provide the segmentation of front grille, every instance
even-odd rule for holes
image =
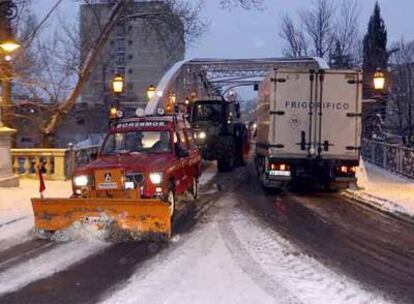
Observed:
[[[130,182],[131,181],[132,181],[137,185],[139,185],[143,183],[144,181],[144,174],[142,173],[130,173],[126,175],[126,180]]]

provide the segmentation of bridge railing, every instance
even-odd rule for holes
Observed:
[[[98,153],[99,149],[99,146],[91,146],[79,149],[75,149],[70,146],[66,149],[12,149],[12,158],[13,172],[23,178],[34,179],[38,179],[38,172],[39,168],[43,168],[45,180],[67,180],[71,178],[74,170],[78,167],[86,164],[90,162],[94,153]]]
[[[414,179],[414,149],[408,148],[400,145],[383,143],[383,142],[373,140],[363,139],[362,142],[362,155],[365,161],[372,163],[385,169]]]

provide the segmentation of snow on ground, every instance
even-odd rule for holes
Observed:
[[[357,173],[359,190],[347,190],[346,195],[350,195],[364,202],[384,211],[400,214],[405,214],[414,217],[414,182],[406,178],[398,176],[392,173],[367,162],[361,161]]]
[[[33,259],[30,259],[26,262],[0,273],[0,294],[12,292],[35,281],[49,276],[57,272],[62,270],[75,263],[77,263],[89,256],[97,253],[104,249],[107,245],[103,243],[90,243],[78,241],[63,244],[52,250]]]
[[[33,227],[33,215],[30,198],[35,197],[39,197],[39,180],[24,179],[20,179],[20,186],[16,188],[0,188],[0,247],[4,247],[1,244],[7,241],[11,238],[21,242],[23,238],[28,237],[30,231]],[[69,197],[72,191],[70,182],[54,181],[46,181],[46,190],[44,193],[45,197]]]
[[[220,212],[199,224],[194,232],[182,236],[167,249],[145,263],[127,283],[116,290],[111,290],[103,301],[104,304],[153,303],[266,303],[292,304],[297,303],[339,304],[386,303],[382,298],[362,289],[357,283],[344,276],[335,273],[314,259],[303,254],[293,245],[264,223],[239,209],[237,200],[232,194],[217,201]]]
[[[217,173],[216,162],[214,161],[203,161],[203,165],[202,172],[201,176],[199,180],[199,184],[200,186],[207,185],[214,177]]]

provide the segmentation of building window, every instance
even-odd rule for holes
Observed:
[[[132,25],[129,25],[128,27],[128,31],[132,31]]]
[[[125,39],[118,39],[117,42],[117,47],[118,51],[125,51]]]
[[[128,74],[133,74],[133,69],[128,69]]]
[[[128,91],[132,91],[134,87],[133,83],[127,83],[127,89]]]
[[[124,65],[125,63],[125,54],[123,53],[119,53],[117,56],[116,60],[116,64],[119,65]]]
[[[133,59],[133,55],[131,53],[128,57],[129,60],[132,60]]]
[[[129,45],[132,45],[133,43],[132,39],[131,41],[130,39],[128,42]]]
[[[116,26],[116,30],[115,31],[118,36],[122,36],[125,35],[126,31],[125,29],[125,25],[123,24],[118,25]]]

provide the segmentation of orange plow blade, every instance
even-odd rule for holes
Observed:
[[[101,228],[106,227],[110,222],[111,229],[115,228],[124,236],[134,240],[166,240],[170,238],[171,234],[171,220],[168,205],[160,200],[154,199],[143,199],[133,200],[129,199],[99,198],[84,199],[80,198],[61,199],[57,198],[44,199],[32,198],[32,204],[35,221],[35,229],[38,230],[52,232],[63,230],[69,227],[76,222],[86,225],[95,225]]]

